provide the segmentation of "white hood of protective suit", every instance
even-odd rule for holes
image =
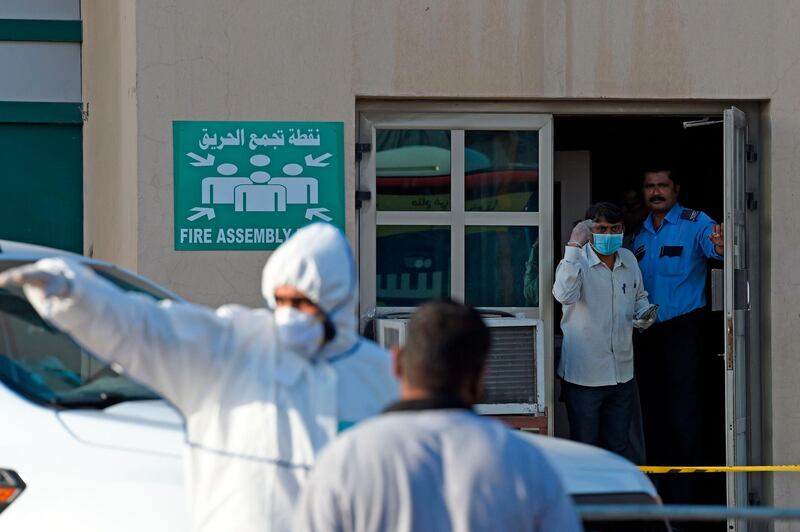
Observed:
[[[113,363],[175,405],[186,420],[187,454],[187,480],[194,530],[206,532],[253,532],[288,530],[293,506],[321,449],[343,429],[377,413],[397,396],[397,384],[391,374],[388,352],[356,334],[355,307],[357,292],[352,256],[343,235],[331,226],[313,225],[299,232],[274,253],[265,268],[263,286],[268,305],[274,307],[274,287],[287,284],[302,291],[325,311],[336,328],[336,335],[313,361],[282,349],[278,341],[272,311],[231,305],[214,310],[187,303],[155,300],[140,294],[126,293],[72,260],[50,259],[37,262],[36,269],[70,280],[72,292],[66,297],[49,296],[31,284],[24,289],[37,311],[99,357]]]
[[[329,224],[315,223],[299,230],[272,254],[264,267],[262,281],[262,292],[269,308],[275,309],[274,289],[283,286],[292,287],[300,291],[321,308],[336,329],[336,336],[322,347],[319,357],[325,357],[339,354],[353,347],[359,339],[357,331],[356,309],[358,294],[357,277],[352,254],[344,235],[337,229]]]

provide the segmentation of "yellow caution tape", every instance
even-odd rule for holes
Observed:
[[[718,473],[741,472],[787,472],[800,471],[800,465],[774,465],[772,466],[639,466],[640,470],[646,473],[654,474],[677,473]]]

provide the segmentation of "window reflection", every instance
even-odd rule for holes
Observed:
[[[414,306],[427,299],[445,297],[450,294],[450,228],[446,226],[426,226],[414,225],[396,226],[383,225],[377,227],[377,253],[376,298],[377,306]]]
[[[378,130],[376,145],[376,183],[377,191],[376,206],[379,211],[450,211],[450,179],[451,171],[450,130]]]
[[[153,392],[119,374],[108,364],[93,357],[79,346],[67,335],[54,328],[40,317],[19,289],[0,289],[0,346],[0,381],[22,395],[40,403],[61,404],[103,402],[103,397],[116,396],[121,400],[141,400],[158,398]],[[122,289],[145,294],[155,299],[161,299],[161,291],[145,289],[145,283],[120,272],[113,272],[111,268],[99,267],[96,272]],[[7,260],[3,267],[17,266]]]
[[[464,160],[465,164],[465,211],[510,212],[537,212],[539,208],[538,182],[539,154],[538,131],[466,131]]]
[[[539,260],[538,227],[488,226],[467,226],[465,230],[465,302],[470,305],[484,307],[539,307]]]

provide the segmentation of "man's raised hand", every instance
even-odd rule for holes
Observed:
[[[576,224],[572,231],[568,244],[577,247],[581,247],[588,243],[591,238],[591,228],[593,224],[593,220],[585,220],[577,224]]]
[[[0,274],[0,288],[32,286],[43,291],[46,297],[66,297],[70,294],[72,286],[70,280],[61,274],[45,271],[32,264],[10,269]]]

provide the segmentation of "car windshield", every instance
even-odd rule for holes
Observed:
[[[42,320],[19,289],[0,289],[0,381],[21,395],[37,403],[58,408],[103,408],[125,401],[158,399],[157,394],[119,374],[112,366],[93,356],[79,346],[68,336]],[[96,272],[122,289],[146,294],[155,299],[161,299],[167,296],[139,279],[113,267],[93,266]],[[1,262],[0,271],[21,263]]]

